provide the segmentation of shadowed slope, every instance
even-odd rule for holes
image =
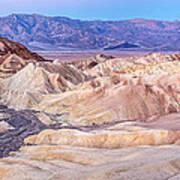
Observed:
[[[36,53],[32,52],[26,48],[26,47],[19,43],[11,41],[7,39],[0,37],[0,77],[4,77],[5,78],[14,74],[20,70],[28,64],[28,63],[33,62],[44,61],[44,58],[43,58]]]

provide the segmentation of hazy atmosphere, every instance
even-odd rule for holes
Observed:
[[[92,1],[86,0],[77,0],[79,1],[73,0],[0,0],[0,15],[2,16],[7,15],[13,13],[36,13],[46,15],[52,15],[67,16],[72,18],[89,19],[95,19],[114,20],[138,18],[154,19],[163,20],[174,20],[180,18],[179,8],[180,6],[180,0],[90,0]]]

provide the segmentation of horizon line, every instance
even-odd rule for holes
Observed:
[[[27,13],[19,12],[21,13],[16,12],[14,13],[4,15],[0,15],[0,18],[4,18],[14,15],[27,15],[32,16],[34,15],[53,18],[54,17],[59,17],[66,18],[74,20],[87,21],[110,21],[114,22],[121,21],[134,21],[139,20],[154,21],[172,22],[180,22],[180,20],[179,19],[169,20],[160,19],[146,18],[141,18],[137,17],[127,18],[122,19],[122,18],[117,19],[113,19],[99,18],[96,19],[92,18],[94,19],[88,18],[90,19],[84,18],[78,18],[66,15],[50,15],[38,13]]]

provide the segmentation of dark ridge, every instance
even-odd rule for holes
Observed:
[[[10,152],[17,151],[18,151],[20,147],[24,145],[24,139],[29,136],[37,134],[43,130],[48,129],[56,129],[61,127],[61,123],[57,123],[56,125],[47,126],[40,121],[39,120],[36,115],[37,113],[36,111],[28,110],[17,111],[13,109],[9,109],[5,106],[0,105],[0,113],[5,113],[11,116],[8,118],[0,119],[0,121],[4,121],[6,122],[14,128],[15,129],[9,130],[5,133],[0,133],[0,158],[8,156]]]
[[[29,51],[26,47],[21,44],[17,42],[12,41],[8,39],[1,37],[0,38],[0,55],[3,56],[7,55],[8,54],[15,54],[24,59],[24,60],[28,60],[30,59],[38,61],[44,61],[44,58],[37,54],[37,53]]]
[[[137,48],[141,48],[137,45],[133,44],[126,42],[127,43],[123,43],[115,46],[111,46],[106,48],[103,49],[105,50],[110,50],[123,49]]]

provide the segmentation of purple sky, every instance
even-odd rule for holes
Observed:
[[[154,19],[171,20],[180,19],[180,0],[0,0],[0,16],[8,15],[14,13],[35,13],[54,16],[54,15],[65,16],[81,19],[104,19],[117,20],[126,19],[141,18]]]

